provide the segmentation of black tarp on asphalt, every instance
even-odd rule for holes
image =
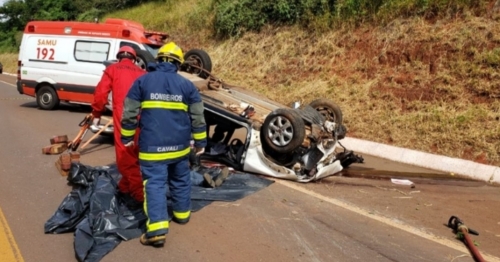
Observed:
[[[142,208],[129,209],[117,195],[117,184],[121,177],[115,166],[103,167],[92,167],[81,164],[72,164],[68,180],[73,187],[72,191],[66,196],[52,217],[46,222],[44,227],[45,233],[57,234],[70,232],[74,232],[74,247],[77,260],[88,262],[101,260],[106,254],[110,252],[122,241],[137,238],[144,232],[145,228],[146,217],[143,212]],[[222,186],[214,189],[193,185],[192,190],[192,212],[195,212],[214,201],[235,201],[258,191],[270,185],[273,181],[245,173],[236,173],[229,176]],[[220,168],[215,167],[211,168],[200,167],[199,173],[208,172],[212,174],[220,172]]]

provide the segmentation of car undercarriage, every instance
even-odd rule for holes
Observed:
[[[340,153],[337,149],[339,140],[345,137],[346,129],[342,122],[342,112],[339,106],[327,99],[318,99],[300,108],[297,102],[294,108],[285,106],[269,100],[245,88],[228,85],[214,77],[211,73],[207,73],[208,77],[203,79],[187,72],[178,72],[191,81],[199,88],[205,107],[205,117],[209,128],[208,137],[209,142],[206,151],[202,158],[223,163],[241,171],[251,172],[303,182],[313,181],[336,173],[354,163],[363,163],[363,158],[344,148]]]
[[[363,163],[363,158],[342,146],[339,141],[346,136],[346,128],[343,124],[343,116],[340,107],[331,100],[322,98],[301,107],[297,102],[291,107],[274,102],[254,92],[250,89],[228,84],[215,76],[211,72],[212,63],[207,53],[203,50],[193,49],[186,53],[185,60],[178,73],[193,83],[199,91],[204,104],[208,144],[201,159],[220,163],[231,167],[236,170],[254,173],[301,182],[307,182],[316,180],[336,174],[353,163]],[[94,127],[93,132],[99,129]],[[106,61],[106,66],[111,63]]]

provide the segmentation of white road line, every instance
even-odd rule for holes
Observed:
[[[1,82],[8,85],[15,87],[17,86],[15,85],[1,80],[0,81]]]
[[[297,185],[297,183],[278,179],[274,179],[270,178],[279,184],[303,193],[334,205],[348,210],[360,215],[362,215],[369,218],[399,229],[423,238],[437,243],[454,249],[463,253],[470,254],[470,253],[464,244],[459,244],[459,243],[430,234],[419,229],[405,224],[395,222],[395,221],[385,217],[371,213],[359,207],[353,206],[345,203],[339,200],[322,195]],[[483,258],[490,262],[495,261],[500,261],[500,258],[493,256],[485,254],[481,252]]]

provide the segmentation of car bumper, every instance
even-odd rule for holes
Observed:
[[[100,133],[103,134],[109,135],[113,134],[114,130],[114,127],[111,125],[107,127]],[[92,125],[89,128],[91,132],[96,133],[100,131],[100,130],[104,128],[104,124],[103,126],[102,124],[98,126]]]

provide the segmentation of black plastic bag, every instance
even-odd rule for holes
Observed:
[[[122,241],[137,238],[145,231],[145,224],[147,219],[141,207],[131,211],[125,204],[125,200],[119,198],[117,185],[121,177],[115,166],[107,167],[92,167],[73,163],[67,180],[73,185],[73,189],[64,199],[54,214],[45,224],[45,233],[57,233],[75,232],[74,247],[77,260],[88,262],[101,260],[104,256],[110,252]],[[221,187],[213,188],[205,188],[201,186],[193,186],[191,195],[192,201],[192,212],[197,211],[214,201],[234,201],[256,192],[270,185],[272,181],[248,174],[235,174],[228,177]],[[221,168],[211,168],[199,167],[198,172],[203,173],[207,172],[214,176],[221,172]],[[167,203],[171,203],[167,193]]]

